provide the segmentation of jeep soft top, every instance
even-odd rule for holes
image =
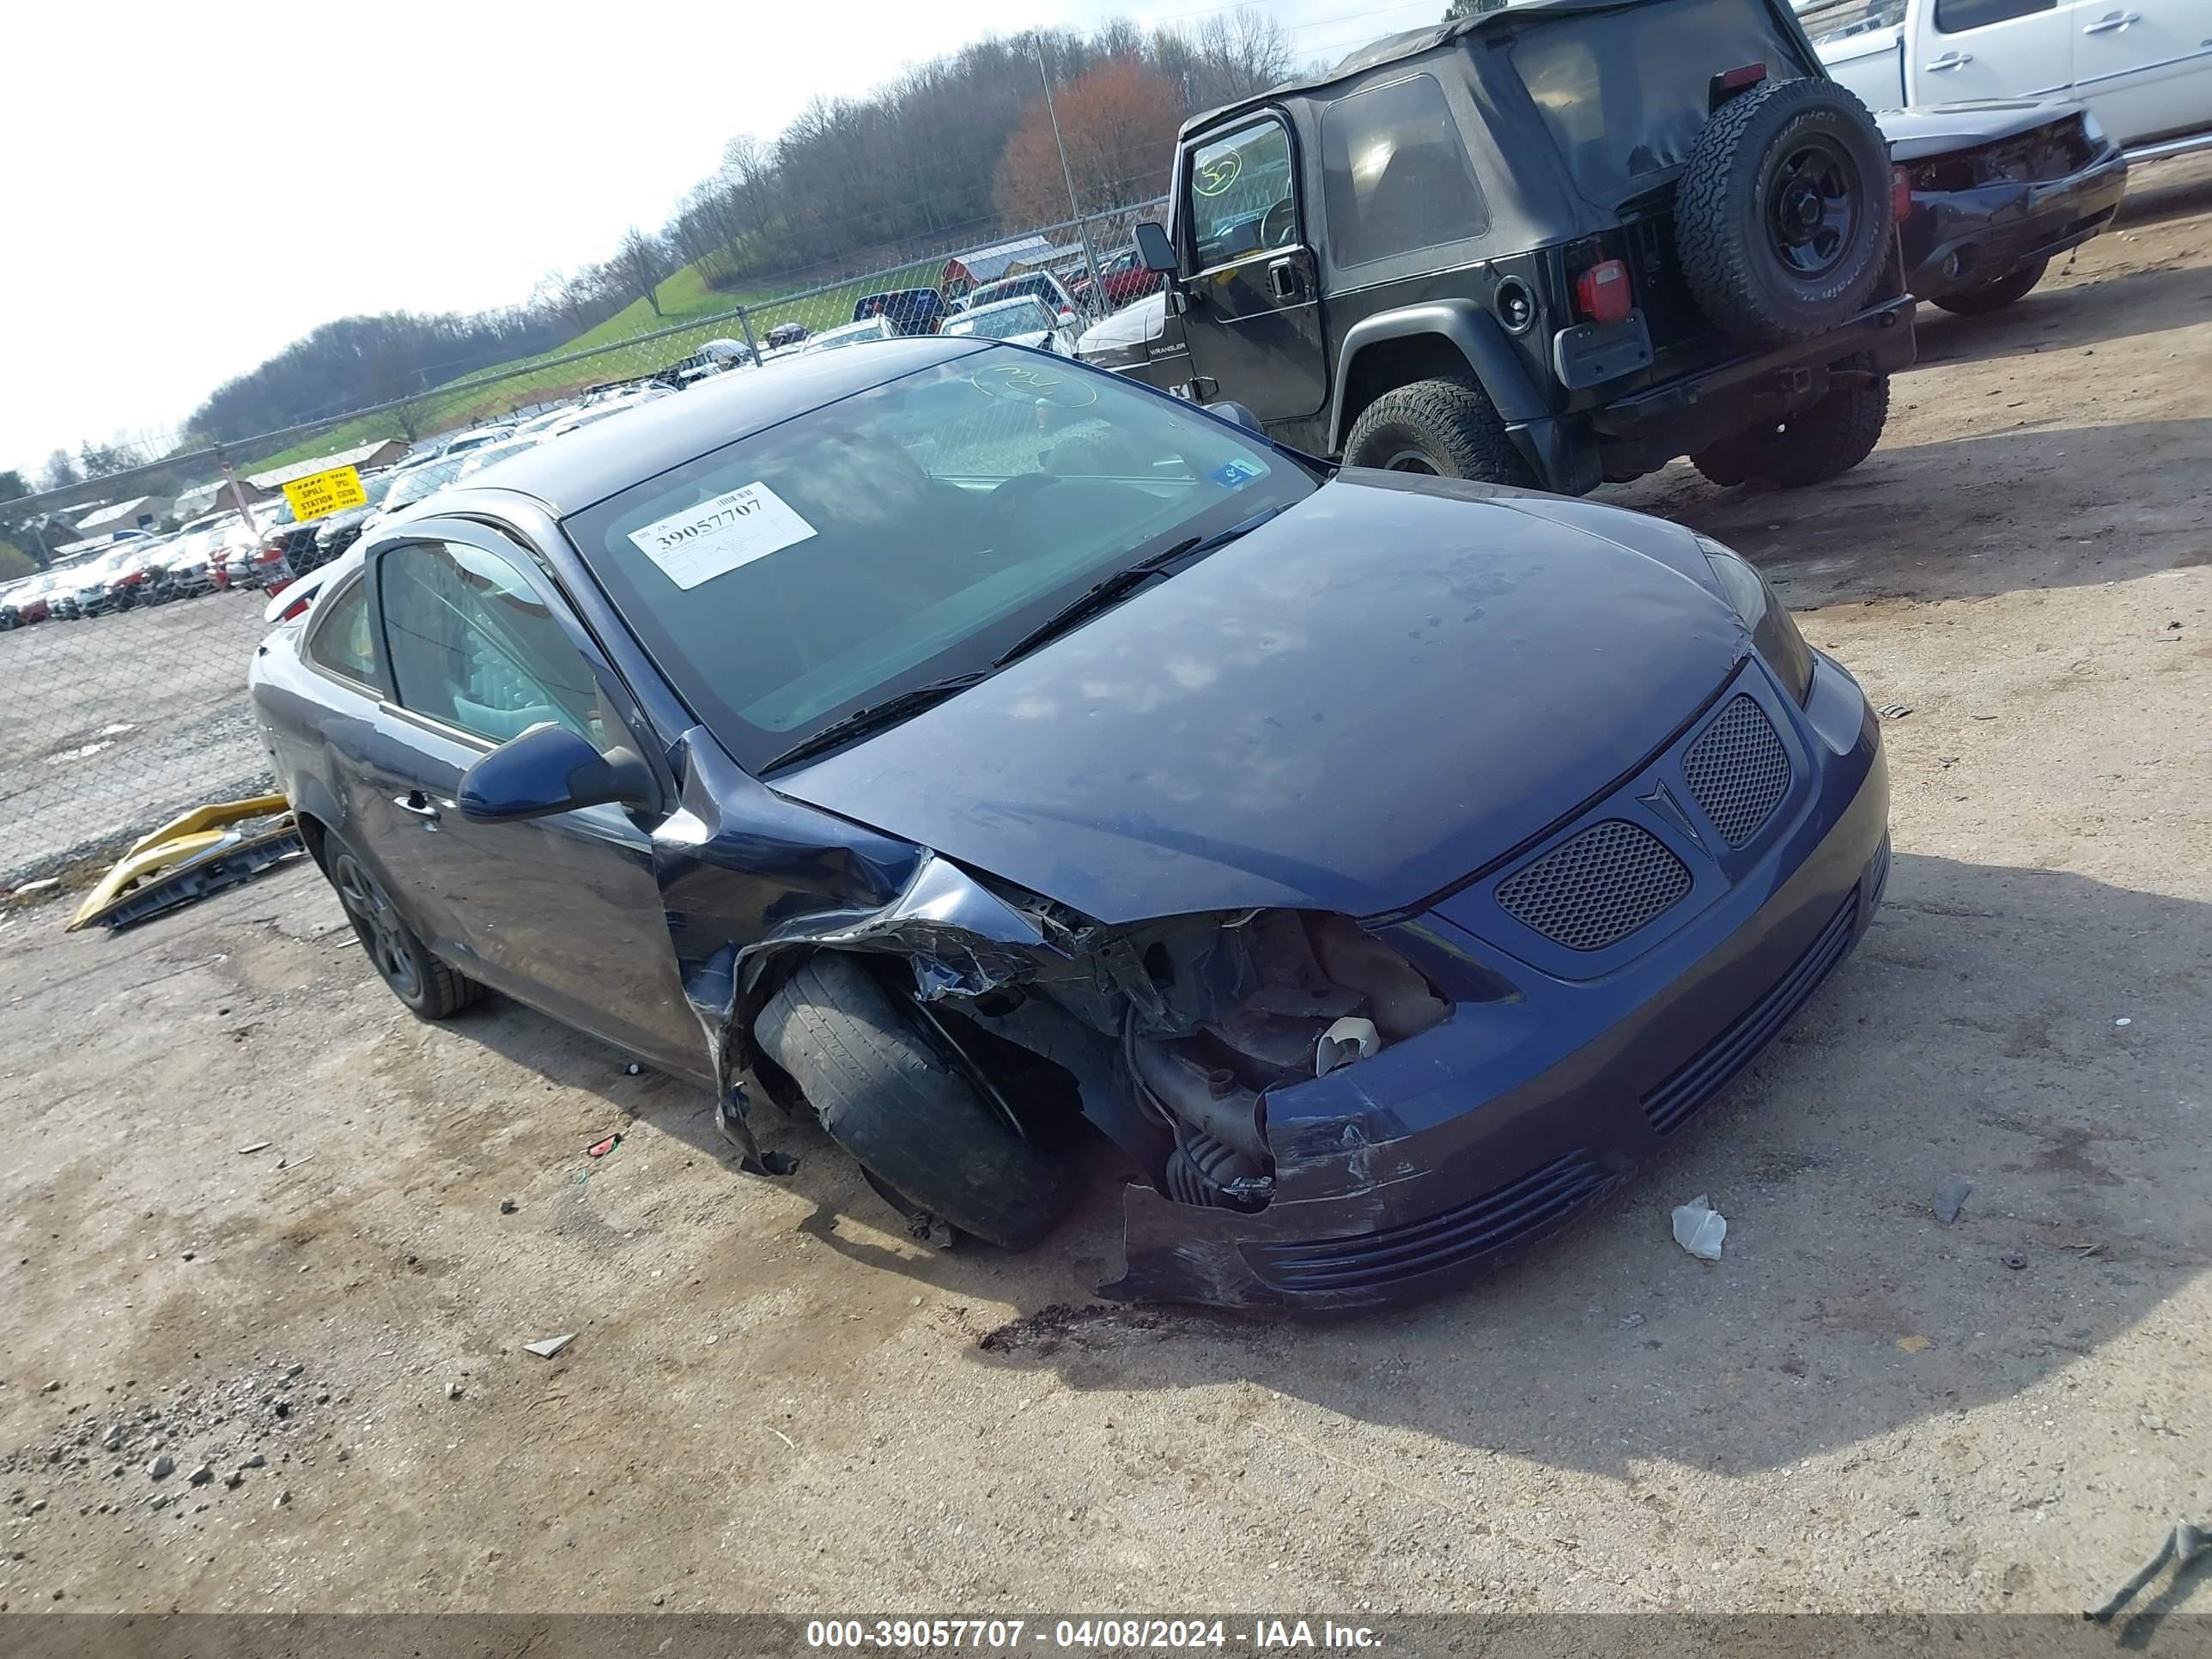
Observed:
[[[1527,3],[1375,41],[1328,73],[1195,116],[1181,129],[1169,229],[1139,228],[1146,263],[1171,276],[1159,337],[1124,371],[1203,402],[1237,401],[1291,446],[1345,459],[1581,492],[1689,453],[1717,481],[1810,482],[1853,465],[1874,447],[1887,410],[1887,376],[1911,362],[1911,310],[1892,225],[1893,179],[1881,137],[1863,106],[1828,80],[1790,9],[1778,0],[1528,0]]]

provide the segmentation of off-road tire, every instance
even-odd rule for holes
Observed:
[[[753,1027],[761,1049],[794,1081],[830,1136],[876,1180],[958,1230],[1009,1250],[1026,1249],[1041,1241],[1065,1215],[1073,1195],[1076,1173],[1063,1161],[1020,1137],[927,1038],[917,1020],[859,960],[823,951],[809,958],[764,1006]]]
[[[1725,484],[1755,480],[1788,488],[1804,487],[1838,477],[1862,463],[1875,449],[1885,428],[1889,402],[1889,381],[1883,376],[1869,384],[1834,387],[1818,402],[1793,413],[1775,426],[1758,428],[1692,457],[1693,465],[1713,483]],[[1862,371],[1871,369],[1871,359],[1860,355],[1837,367]]]
[[[1346,465],[1422,471],[1452,478],[1534,488],[1539,482],[1511,438],[1490,398],[1470,376],[1447,376],[1413,382],[1384,393],[1363,410],[1347,436],[1343,457]]]
[[[353,851],[334,834],[325,836],[319,860],[372,963],[394,995],[416,1016],[429,1022],[447,1018],[480,1000],[484,990],[479,983],[458,973],[435,957],[399,916],[379,880]]]
[[[1886,144],[1864,105],[1846,88],[1810,77],[1763,82],[1725,102],[1700,129],[1676,191],[1675,236],[1683,277],[1699,306],[1724,334],[1744,346],[1771,347],[1807,339],[1839,325],[1859,309],[1881,274],[1892,240],[1890,168]],[[1856,198],[1832,262],[1814,274],[1795,270],[1784,263],[1769,225],[1782,171],[1807,145],[1824,146],[1853,174],[1846,194]]]
[[[2034,260],[2000,277],[1936,298],[1931,303],[1958,315],[1976,316],[1990,313],[2015,303],[2034,288],[2046,273],[2049,261],[2046,257]]]

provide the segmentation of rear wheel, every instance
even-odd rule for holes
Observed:
[[[1041,1241],[1063,1216],[1073,1195],[1074,1173],[1064,1161],[1027,1140],[924,1031],[916,1015],[852,957],[826,951],[811,957],[763,1008],[754,1029],[763,1051],[795,1082],[830,1137],[859,1162],[872,1181],[956,1228],[1007,1249],[1024,1249]]]
[[[1448,376],[1413,382],[1382,394],[1359,416],[1346,441],[1345,465],[1532,488],[1539,482],[1512,440],[1491,399],[1470,377]]]
[[[1692,456],[1692,465],[1714,483],[1727,486],[1758,480],[1785,487],[1804,487],[1837,477],[1862,463],[1876,446],[1885,427],[1889,399],[1888,378],[1880,376],[1869,383],[1834,387],[1817,402],[1771,425],[1757,428]],[[1863,373],[1871,370],[1871,360],[1863,356],[1848,360],[1838,368]]]
[[[1959,315],[1983,315],[2008,307],[2029,293],[2047,272],[2048,258],[2036,259],[1991,281],[1955,291],[1932,301],[1937,307]]]
[[[393,994],[417,1016],[427,1020],[443,1020],[481,998],[483,987],[451,969],[432,954],[401,918],[381,884],[349,847],[331,836],[324,845],[325,870],[372,963]]]

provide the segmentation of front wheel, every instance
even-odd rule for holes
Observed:
[[[1834,387],[1817,402],[1773,424],[1759,427],[1692,455],[1692,465],[1711,481],[1724,487],[1756,480],[1784,487],[1805,487],[1838,477],[1861,464],[1875,449],[1885,428],[1889,401],[1888,378],[1878,377],[1866,383]],[[1862,356],[1847,361],[1838,368],[1861,373],[1871,371],[1871,360]]]
[[[1971,316],[1987,314],[2012,305],[2033,289],[2047,272],[2048,258],[2037,258],[1996,279],[1961,289],[1933,300],[1935,305],[1955,314]]]
[[[1385,392],[1361,413],[1346,440],[1345,465],[1533,488],[1539,482],[1507,431],[1497,409],[1480,386],[1468,377],[1448,376],[1414,382]]]
[[[872,1179],[937,1218],[1004,1249],[1022,1250],[1039,1243],[1063,1216],[1073,1197],[1075,1175],[1065,1161],[1024,1138],[929,1040],[915,1015],[852,957],[826,951],[811,957],[767,1003],[754,1024],[760,1048],[793,1079],[830,1138],[856,1159]]]
[[[471,1005],[482,995],[482,987],[454,971],[433,955],[402,919],[381,884],[352,850],[332,836],[325,847],[325,872],[362,945],[389,988],[411,1011],[424,1020],[442,1020]]]

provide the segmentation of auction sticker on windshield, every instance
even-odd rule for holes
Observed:
[[[629,538],[682,589],[688,590],[758,559],[814,537],[818,532],[765,483],[756,481],[631,532]]]

